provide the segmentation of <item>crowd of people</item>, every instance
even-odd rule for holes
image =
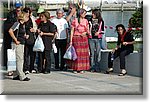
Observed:
[[[56,17],[51,18],[50,13],[39,7],[38,14],[38,18],[36,18],[32,15],[32,11],[29,7],[21,8],[21,5],[17,5],[15,10],[9,13],[7,19],[4,23],[4,66],[8,67],[7,66],[7,49],[11,49],[12,42],[15,46],[16,54],[16,66],[17,76],[12,79],[15,80],[28,81],[31,79],[25,75],[31,73],[42,73],[47,74],[51,73],[51,64],[52,62],[51,55],[54,54],[55,64],[55,70],[66,71],[69,67],[75,74],[79,73],[83,74],[86,71],[97,72],[101,72],[99,65],[101,58],[101,40],[104,33],[104,22],[100,12],[98,9],[92,10],[92,18],[88,19],[87,20],[86,15],[87,11],[82,7],[78,8],[76,4],[70,4],[68,11],[65,16],[63,8],[56,11]],[[123,76],[127,74],[125,67],[125,56],[133,52],[133,47],[134,41],[133,37],[131,33],[125,29],[124,25],[119,24],[115,27],[118,34],[118,38],[117,47],[113,51],[109,53],[108,58],[108,68],[104,74],[110,74],[110,72],[113,72],[113,63],[114,59],[119,56],[120,60],[120,68],[121,70],[119,76]],[[75,49],[77,55],[77,59],[73,61],[74,60],[67,60],[63,58],[67,48],[71,44]],[[33,51],[34,44],[36,39],[40,34],[44,44],[44,52],[37,52]],[[56,44],[57,52],[53,53],[53,49],[52,44]],[[36,63],[35,59],[37,59],[37,68],[33,65]],[[113,55],[113,61],[112,59],[112,54]]]

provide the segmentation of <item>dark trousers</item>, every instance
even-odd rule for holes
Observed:
[[[46,72],[44,71],[49,72],[51,71],[51,58],[50,53],[51,55],[51,50],[44,50],[44,52],[38,52],[38,68],[39,72]],[[44,65],[45,65],[45,66],[44,67]]]
[[[60,65],[61,68],[59,69],[63,70],[65,63],[65,59],[63,57],[66,51],[67,41],[67,39],[62,39],[60,40],[56,39],[55,42],[57,50],[57,53],[54,54],[55,60],[55,68],[59,68],[59,53],[60,51],[61,61],[61,67]]]
[[[36,54],[36,52],[33,52],[33,45],[25,45],[24,52],[24,71],[30,71],[30,73],[33,69],[34,71],[34,65]]]
[[[119,49],[114,52],[115,53],[109,52],[108,59],[108,68],[112,68],[113,66],[113,61],[118,57],[120,58],[120,69],[125,69],[125,56],[130,54],[131,52],[127,50],[121,50],[119,47]],[[113,58],[114,60],[111,60],[111,57],[113,53]]]

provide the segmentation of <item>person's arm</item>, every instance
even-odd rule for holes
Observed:
[[[74,31],[74,27],[72,27],[71,30],[70,41],[70,45],[72,45],[72,40]]]
[[[20,43],[17,39],[15,35],[14,36],[14,32],[12,28],[10,28],[9,31],[9,33],[13,40],[15,41],[16,45],[19,45]]]
[[[69,21],[76,11],[76,8],[72,8],[71,12],[70,13],[66,18],[67,22],[69,22]]]
[[[50,33],[49,31],[49,33],[45,33],[41,31],[39,34],[42,36],[45,35],[50,36],[54,36],[54,33]]]

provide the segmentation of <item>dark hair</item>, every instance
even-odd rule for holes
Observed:
[[[103,20],[101,15],[100,10],[96,9],[95,9],[93,10],[92,11],[92,15],[93,13],[96,17],[97,20],[98,18],[98,23],[101,23],[99,22]]]
[[[123,24],[119,24],[116,26],[116,30],[117,32],[119,27],[120,27],[124,30],[123,33],[127,32],[126,31],[125,26]]]
[[[87,11],[84,9],[79,9],[77,15],[79,25],[80,23],[80,16],[85,12]]]
[[[32,11],[29,7],[25,7],[23,10],[23,12],[28,13],[28,11],[30,15]]]

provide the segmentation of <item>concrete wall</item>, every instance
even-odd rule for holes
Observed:
[[[143,53],[139,53],[135,52],[134,53],[130,53],[132,54],[126,56],[126,66],[127,74],[130,75],[141,77],[143,76]],[[106,69],[107,71],[108,65],[108,52],[110,51],[104,51],[103,53],[103,50],[101,54],[100,69],[105,71]],[[114,61],[114,66],[113,64],[114,72],[116,73],[120,73],[120,59],[118,58],[117,57]]]

